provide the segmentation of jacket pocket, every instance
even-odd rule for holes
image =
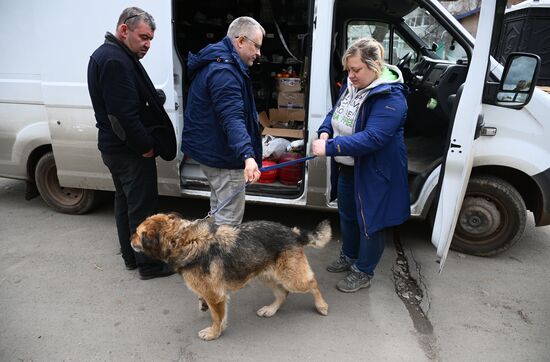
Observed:
[[[378,156],[376,155],[373,156],[374,159],[375,173],[385,180],[388,183],[391,179],[391,165],[384,164],[382,161],[381,163]]]

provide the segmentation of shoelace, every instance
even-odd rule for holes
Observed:
[[[366,273],[359,271],[352,271],[352,272],[348,274],[347,279],[351,282],[356,282],[360,280],[365,278],[366,274]]]

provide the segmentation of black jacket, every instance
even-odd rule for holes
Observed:
[[[150,79],[142,65],[134,54],[112,34],[107,33],[105,42],[91,55],[88,66],[88,87],[97,123],[98,133],[98,148],[102,153],[111,154],[143,154],[154,148],[156,154],[169,161],[175,158],[177,150],[176,138],[174,128]]]

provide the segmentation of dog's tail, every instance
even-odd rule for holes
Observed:
[[[327,220],[323,220],[317,227],[315,231],[311,232],[299,232],[298,242],[303,245],[307,246],[311,246],[315,248],[323,248],[332,238],[332,232],[330,222]]]

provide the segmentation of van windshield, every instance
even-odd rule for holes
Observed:
[[[467,54],[464,49],[453,37],[432,15],[429,11],[421,8],[417,8],[402,17],[403,21],[399,26],[394,27],[389,23],[381,21],[371,20],[352,20],[347,23],[347,47],[356,40],[362,37],[368,37],[373,38],[381,42],[385,49],[392,49],[389,51],[385,52],[385,61],[395,65],[403,56],[410,52],[416,53],[416,60],[419,55],[418,51],[420,48],[431,49],[430,58],[447,61],[455,63],[459,60],[462,60],[462,64],[467,64]],[[412,43],[410,37],[415,38]],[[404,33],[409,34],[409,36],[404,36]]]
[[[433,49],[438,59],[451,61],[455,62],[460,59],[467,60],[467,53],[459,43],[455,41],[453,37],[426,9],[417,8],[403,17],[405,23],[424,43],[428,49]]]

